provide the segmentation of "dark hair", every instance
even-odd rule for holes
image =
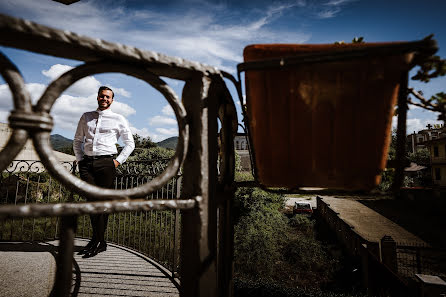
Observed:
[[[112,92],[112,100],[114,97],[114,93],[112,89],[106,86],[101,86],[98,91],[98,95],[102,92],[100,91],[107,90],[108,90]]]

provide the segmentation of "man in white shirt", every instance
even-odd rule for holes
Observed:
[[[116,167],[124,162],[129,157],[135,146],[132,134],[129,128],[128,123],[124,117],[111,111],[110,107],[113,102],[114,93],[111,89],[105,86],[101,86],[98,91],[97,102],[98,100],[98,110],[84,113],[79,121],[73,143],[74,152],[79,166],[79,170],[81,179],[89,183],[105,188],[112,188],[116,173]],[[92,257],[103,251],[105,251],[107,247],[104,237],[108,219],[108,214],[90,215],[93,232],[92,240],[77,254],[83,255],[84,258]],[[117,151],[116,144],[119,138],[123,141],[124,147],[119,155],[115,158]]]

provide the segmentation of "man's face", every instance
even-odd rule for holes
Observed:
[[[98,103],[98,108],[101,110],[105,110],[109,108],[113,101],[113,95],[112,91],[108,90],[102,90],[98,95],[97,99]]]

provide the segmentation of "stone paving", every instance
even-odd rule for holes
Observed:
[[[179,291],[170,278],[166,275],[167,271],[148,258],[134,251],[115,245],[109,244],[107,250],[94,257],[85,259],[75,254],[75,260],[72,291],[74,296],[138,296],[161,297],[179,297]],[[58,241],[42,243],[0,243],[0,296],[16,297],[33,296],[48,296],[54,284],[55,268],[55,256]],[[74,248],[78,250],[86,244],[86,240],[76,239]]]
[[[75,260],[79,266],[80,274],[80,282],[75,278],[73,290],[79,284],[79,291],[77,296],[138,296],[163,297],[173,297],[180,296],[177,287],[172,283],[171,279],[167,276],[147,258],[136,252],[119,246],[108,245],[107,251],[100,253],[95,257],[83,259],[82,256],[75,255]],[[81,247],[85,245],[87,241],[76,240],[76,246]]]
[[[374,242],[379,242],[383,236],[387,235],[392,237],[397,243],[404,243],[420,245],[427,245],[427,243],[397,224],[359,202],[353,199],[345,199],[326,196],[321,196],[322,200],[329,205],[329,207],[338,213],[339,218],[345,221],[351,226],[353,226],[357,233],[367,240]]]

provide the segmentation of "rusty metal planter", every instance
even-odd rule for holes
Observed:
[[[404,82],[417,51],[426,45],[421,41],[406,43],[373,43],[312,45],[266,44],[252,45],[245,48],[244,53],[245,63],[239,65],[239,71],[246,71],[245,77],[247,100],[246,114],[251,143],[254,153],[255,174],[259,182],[265,186],[294,188],[305,186],[318,186],[343,189],[371,189],[379,183],[381,173],[385,166],[390,138],[392,118],[400,87],[406,88],[406,85],[400,86],[400,82]]]

